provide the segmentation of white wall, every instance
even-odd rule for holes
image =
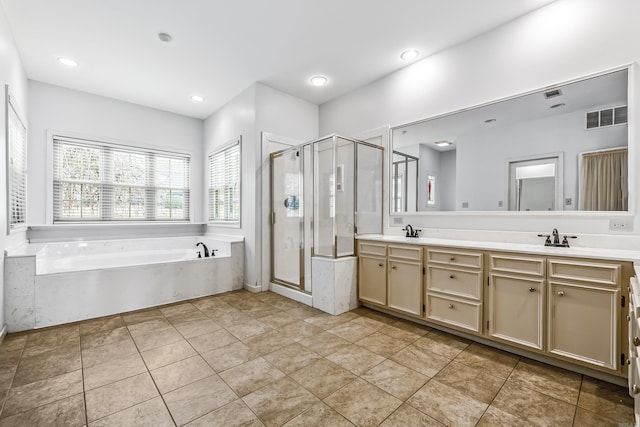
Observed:
[[[28,121],[27,111],[28,103],[28,81],[17,50],[4,10],[0,4],[0,90],[2,90],[2,98],[0,110],[0,138],[3,142],[3,147],[0,151],[0,173],[2,185],[0,185],[0,250],[4,251],[9,247],[17,245],[23,242],[25,238],[25,232],[14,232],[10,237],[6,234],[7,222],[6,181],[6,137],[5,121],[6,113],[5,109],[6,105],[4,97],[4,86],[8,84],[10,92],[15,99],[21,111],[22,118]],[[0,331],[5,326],[4,296],[4,255],[0,266]],[[28,122],[28,138],[31,134],[30,124]]]
[[[320,106],[320,133],[334,132],[350,135],[389,124],[393,126],[457,110],[610,69],[640,60],[640,28],[636,23],[640,12],[640,3],[636,0],[560,0],[474,39],[429,57],[362,88]],[[587,233],[609,233],[609,217],[605,215],[549,215],[545,216],[480,214],[474,215],[430,214],[407,216],[402,221],[425,227],[470,229],[538,231],[558,227],[562,232]],[[640,170],[640,150],[634,148],[638,145],[638,132],[633,128],[630,137],[632,169]],[[629,117],[637,117],[639,72],[631,73],[634,96],[629,101]],[[640,235],[640,218],[637,205],[635,209],[633,234]],[[636,183],[633,170],[629,181]]]
[[[51,142],[47,140],[47,131],[55,131],[72,136],[81,135],[99,140],[103,139],[157,148],[172,149],[190,152],[192,156],[191,167],[191,186],[192,220],[196,222],[205,221],[202,215],[203,197],[203,166],[200,158],[202,151],[203,122],[201,120],[87,93],[29,80],[29,102],[31,106],[29,113],[29,149],[28,164],[29,172],[28,195],[28,224],[46,224],[47,164],[50,160],[46,158],[47,146]]]

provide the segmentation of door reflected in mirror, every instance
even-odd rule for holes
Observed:
[[[390,182],[391,213],[445,211],[527,211],[531,212],[556,211],[628,211],[629,184],[627,103],[628,95],[628,68],[564,84],[551,86],[539,91],[478,107],[393,128],[391,145],[392,151]],[[538,159],[554,166],[533,167]]]

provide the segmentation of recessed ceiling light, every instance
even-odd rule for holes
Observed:
[[[58,61],[63,64],[70,67],[78,67],[79,64],[77,62],[67,58],[61,57],[57,59],[59,60]]]
[[[412,50],[407,50],[401,53],[400,58],[405,61],[409,61],[414,59],[419,56],[419,51],[418,51],[414,49],[410,49]]]
[[[192,96],[191,97],[192,101],[197,102],[203,102],[204,100],[204,98],[202,96],[198,95],[194,95]]]
[[[158,36],[161,41],[164,42],[168,43],[172,41],[172,37],[170,34],[161,32],[162,33],[158,33]]]
[[[310,78],[310,83],[315,86],[319,86],[318,87],[326,85],[328,82],[328,78],[324,76],[320,75],[317,75]]]
[[[444,140],[442,141],[436,142],[433,144],[439,147],[444,147],[452,145],[452,142]]]
[[[496,119],[492,118],[491,119],[487,119],[483,122],[485,123],[489,123],[496,122]]]
[[[549,107],[552,109],[553,109],[565,106],[565,103],[557,103],[559,104],[555,104]]]

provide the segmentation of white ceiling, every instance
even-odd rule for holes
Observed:
[[[206,118],[254,82],[260,82],[316,104],[320,104],[367,84],[407,65],[398,55],[407,48],[419,49],[422,58],[478,35],[555,0],[320,0],[186,0],[0,0],[7,16],[28,77],[35,80],[127,101],[198,118]],[[312,87],[307,80],[316,73],[328,76],[329,84],[322,88]],[[57,63],[57,57],[68,57],[81,64],[75,70]],[[167,32],[173,36],[172,43],[159,42],[158,32]],[[201,94],[206,99],[201,105],[190,100],[192,94]]]

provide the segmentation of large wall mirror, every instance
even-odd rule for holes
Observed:
[[[629,69],[620,70],[580,80],[475,108],[392,128],[390,167],[390,214],[442,211],[611,211],[623,212],[628,210],[628,138],[627,109]]]

